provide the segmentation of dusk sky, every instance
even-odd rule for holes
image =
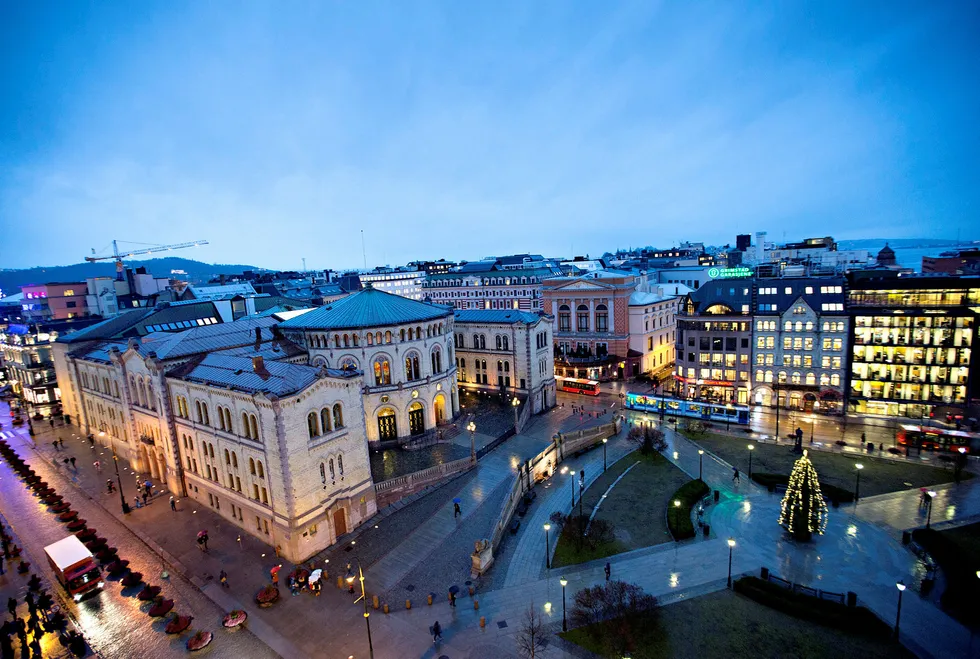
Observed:
[[[207,239],[210,246],[173,255],[278,268],[361,267],[360,229],[365,229],[368,265],[441,257],[454,260],[525,251],[558,256],[649,244],[666,247],[686,239],[724,245],[739,232],[769,231],[770,239],[892,237],[979,237],[980,167],[980,4],[973,2],[790,3],[648,2],[630,3],[566,2],[3,2],[0,15],[0,269],[72,263],[118,239],[152,244]]]

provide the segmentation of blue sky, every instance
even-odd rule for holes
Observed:
[[[457,259],[526,251],[562,255],[684,240],[734,244],[734,233],[764,230],[775,239],[831,234],[838,238],[979,236],[980,153],[980,4],[970,2],[788,3],[400,2],[6,2],[0,12],[0,268],[71,263],[116,239],[152,243],[207,239],[212,244],[181,256],[280,268],[361,266],[360,230],[364,228],[369,265],[439,257]]]

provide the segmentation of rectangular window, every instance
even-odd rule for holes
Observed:
[[[804,349],[807,350],[812,350],[813,348],[813,338],[811,337],[806,337],[804,340]]]
[[[788,337],[784,337],[783,340],[783,349],[791,349],[792,347],[792,338]]]
[[[803,343],[802,338],[798,337],[793,339],[793,349],[797,350],[802,349],[802,347]]]

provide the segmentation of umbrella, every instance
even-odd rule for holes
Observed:
[[[449,592],[454,594],[458,593],[460,589],[458,585],[454,585],[449,588]]]
[[[457,497],[453,498],[453,503],[457,504],[461,503],[461,498]]]
[[[197,534],[197,538],[200,539],[206,536],[207,535],[207,531],[206,530],[202,530]]]
[[[280,570],[282,566],[280,565],[276,565],[270,569],[270,573],[272,576],[276,576]]]
[[[309,583],[315,583],[320,580],[322,573],[322,569],[316,569],[311,572],[309,579]]]

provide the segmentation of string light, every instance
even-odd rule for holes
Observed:
[[[799,539],[808,539],[814,533],[823,534],[827,524],[827,506],[822,496],[817,473],[804,449],[802,457],[797,460],[790,475],[786,493],[782,501],[778,523]]]

